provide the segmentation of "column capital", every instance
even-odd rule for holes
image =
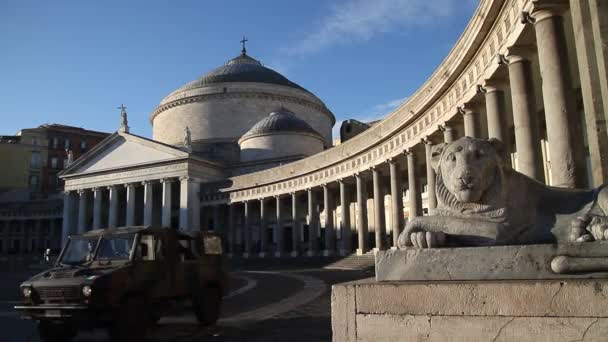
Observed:
[[[531,45],[524,44],[520,45],[514,45],[507,48],[504,55],[500,55],[505,65],[507,65],[528,60],[535,54],[536,50],[535,46]]]
[[[453,128],[445,123],[443,124],[438,125],[438,129],[443,132],[449,131],[453,131]]]
[[[405,149],[403,153],[405,153],[403,154],[409,157],[414,156],[414,152],[412,148],[409,148]]]
[[[154,180],[145,180],[140,183],[145,186],[147,185],[150,185],[154,183]]]
[[[134,183],[130,182],[131,183],[126,183],[122,185],[126,188],[133,188],[138,184]]]
[[[433,143],[428,135],[421,138],[421,143],[425,144],[426,145],[433,145]]]
[[[109,190],[116,189],[118,186],[118,184],[111,184],[113,185],[108,185],[106,188]]]
[[[102,187],[94,187],[91,189],[94,193],[98,193],[97,192],[102,190]]]
[[[473,111],[470,104],[466,103],[461,106],[458,106],[457,109],[458,114],[463,115],[463,116],[473,114]]]
[[[562,16],[565,11],[569,8],[569,4],[568,0],[531,0],[532,8],[530,12],[522,11],[520,15],[520,20],[522,24],[535,24],[543,20],[553,17],[558,16]]]
[[[396,161],[397,157],[393,157],[388,159],[385,162],[390,165],[399,163]]]
[[[63,190],[62,192],[64,196],[68,196],[73,192],[75,191],[72,190]]]
[[[193,179],[191,177],[187,176],[181,176],[178,178],[180,182],[183,181],[192,181]]]
[[[76,191],[78,195],[82,195],[86,193],[87,189],[77,189]]]
[[[165,178],[161,178],[160,181],[162,183],[172,183],[176,181],[175,177],[167,177]]]

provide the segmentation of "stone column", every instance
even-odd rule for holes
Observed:
[[[192,179],[190,183],[191,199],[192,204],[191,217],[192,223],[191,230],[201,231],[201,214],[200,191],[200,183],[196,179]]]
[[[64,191],[63,217],[62,224],[61,247],[67,242],[68,236],[74,232],[76,227],[76,223],[74,219],[74,213],[76,208],[75,204],[75,196],[73,191]]]
[[[229,252],[229,258],[236,253],[236,235],[235,222],[234,215],[235,207],[234,203],[228,203],[228,231],[226,235],[227,244]]]
[[[479,114],[471,108],[466,104],[463,106],[458,108],[458,112],[463,116],[465,136],[476,138],[480,138],[479,121]]]
[[[357,201],[357,217],[358,245],[357,254],[362,255],[368,251],[367,234],[368,236],[367,215],[367,197],[363,176],[360,174],[355,174],[356,181]]]
[[[508,138],[506,127],[506,109],[504,103],[504,92],[498,89],[497,85],[494,82],[487,80],[485,86],[479,86],[479,88],[485,96],[486,112],[488,128],[488,137],[497,139],[504,143],[505,148],[509,148],[510,144]]]
[[[291,192],[292,206],[292,217],[293,221],[292,230],[292,248],[291,257],[297,257],[300,250],[300,224],[298,220],[297,204],[297,195],[294,191],[292,194]]]
[[[180,198],[179,223],[180,229],[188,231],[192,229],[192,217],[191,213],[193,204],[192,201],[192,197],[191,184],[192,180],[189,176],[185,176],[180,178]]]
[[[153,222],[153,185],[152,181],[145,181],[141,183],[144,185],[144,211],[143,226],[151,226]]]
[[[247,258],[251,255],[252,249],[252,238],[250,222],[250,210],[248,201],[243,201],[243,230],[242,234],[244,242],[244,252],[243,257]]]
[[[79,189],[78,192],[79,197],[78,216],[78,234],[81,234],[87,231],[87,197],[86,190],[84,189]]]
[[[606,123],[606,115],[608,115],[608,72],[606,68],[608,60],[608,18],[606,14],[606,0],[592,0],[588,1],[570,0],[570,11],[572,19],[581,87],[584,109],[591,170],[592,182],[591,186],[598,187],[608,181],[608,135]]]
[[[415,154],[413,150],[409,150],[405,152],[407,156],[408,169],[409,201],[409,218],[417,217],[422,215],[422,204],[419,183],[416,166],[416,158]]]
[[[454,141],[454,132],[452,127],[447,125],[448,124],[443,124],[445,125],[440,125],[439,128],[443,133],[443,138],[445,143],[450,143]]]
[[[260,250],[259,257],[265,257],[268,250],[267,242],[268,242],[266,234],[267,224],[266,210],[265,201],[263,197],[260,201],[260,228],[259,232],[260,236],[259,235],[260,243]]]
[[[319,228],[319,218],[316,197],[314,192],[311,188],[307,190],[308,204],[308,214],[309,236],[309,249],[307,253],[308,256],[314,256],[318,254],[319,248],[318,234]]]
[[[98,187],[93,189],[94,198],[93,215],[93,229],[98,229],[102,228],[101,216],[102,206],[102,189]]]
[[[171,227],[172,209],[172,186],[173,178],[164,178],[161,180],[163,192],[162,197],[162,212],[161,225],[164,227]]]
[[[399,166],[395,158],[388,161],[389,165],[391,196],[391,218],[393,243],[392,247],[396,248],[398,239],[403,223],[403,197],[401,185],[401,180],[399,174]]]
[[[509,78],[512,102],[515,141],[517,156],[517,171],[537,180],[542,182],[544,179],[544,169],[543,169],[538,117],[536,113],[534,95],[534,87],[532,81],[532,72],[530,62],[523,56],[527,49],[520,47],[512,47],[508,49],[508,57],[504,62],[508,63]]]
[[[581,142],[582,133],[581,126],[581,119],[575,108],[566,46],[561,7],[541,6],[533,12],[533,18],[528,18],[534,23],[542,82],[542,90],[543,96],[551,165],[551,184],[556,186],[573,188],[584,186],[584,159],[585,153],[584,146]]]
[[[107,187],[109,191],[109,208],[108,223],[108,227],[113,228],[118,227],[118,208],[119,202],[118,193],[118,189],[117,185],[112,185]]]
[[[136,183],[129,183],[125,185],[127,191],[126,196],[126,226],[135,226],[135,216],[136,194]]]
[[[350,220],[349,199],[347,186],[343,180],[339,180],[340,196],[341,220],[340,228],[341,240],[341,249],[340,254],[343,256],[350,254],[352,250],[351,241],[351,224]]]
[[[276,234],[276,241],[277,249],[275,252],[275,257],[279,257],[283,256],[284,250],[284,235],[282,218],[281,211],[281,200],[280,196],[275,196],[276,200],[276,224],[275,228]]]
[[[333,197],[327,183],[323,187],[324,209],[325,213],[325,248],[323,254],[325,256],[330,256],[334,254],[335,248],[335,234],[333,216]]]
[[[437,207],[436,186],[436,175],[435,171],[433,167],[432,156],[432,149],[433,145],[431,141],[427,138],[423,140],[425,147],[425,155],[427,183],[427,195],[428,199],[429,213]]]
[[[375,236],[375,248],[378,250],[384,250],[385,220],[384,194],[382,190],[383,186],[381,183],[381,175],[377,167],[373,167],[372,170],[373,185],[374,207]]]

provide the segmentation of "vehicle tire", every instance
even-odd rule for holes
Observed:
[[[76,331],[74,328],[62,323],[55,323],[47,321],[40,321],[38,324],[38,332],[40,339],[44,342],[68,342],[72,340],[76,335]]]
[[[149,313],[145,299],[138,297],[135,297],[124,300],[119,309],[114,320],[109,328],[109,333],[112,341],[118,341],[141,342],[143,341],[149,326],[149,320],[141,316],[144,314]]]
[[[193,306],[196,317],[200,325],[207,326],[215,324],[219,318],[222,299],[221,290],[217,287],[213,286],[204,288],[200,294],[196,294],[193,298]]]

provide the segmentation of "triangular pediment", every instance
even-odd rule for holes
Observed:
[[[115,133],[107,138],[90,151],[84,155],[62,173],[63,176],[70,175],[120,169],[132,167],[140,165],[147,165],[187,157],[188,153],[174,147],[156,142],[148,139],[126,133]]]

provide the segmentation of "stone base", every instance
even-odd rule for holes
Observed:
[[[376,255],[375,269],[377,281],[400,281],[404,280],[413,281],[436,280],[498,280],[521,279],[552,279],[575,278],[608,278],[607,268],[608,262],[608,242],[590,242],[586,243],[547,245],[501,246],[457,248],[414,249],[379,251]],[[568,272],[558,273],[552,269],[552,261],[559,256],[568,256],[573,262],[561,265],[561,269],[578,268]]]
[[[368,250],[364,250],[359,248],[357,249],[356,250],[356,255],[364,255],[367,251]]]
[[[275,252],[274,255],[274,257],[282,257],[285,255],[281,252]]]
[[[293,251],[290,253],[291,257],[298,257],[299,253],[297,251]]]
[[[311,257],[317,256],[317,251],[310,251],[310,250],[306,252],[306,256]]]
[[[606,341],[608,334],[608,279],[481,281],[389,282],[378,282],[370,279],[355,282],[333,285],[331,300],[333,341],[507,341],[530,342],[545,341],[549,342],[574,341]]]
[[[250,256],[250,254],[246,252],[244,253],[243,253],[242,257],[246,259],[248,259]]]
[[[266,256],[266,252],[260,252],[258,255],[259,258],[265,258]]]
[[[334,251],[330,250],[324,250],[322,254],[323,256],[327,257],[332,256],[334,255]]]
[[[349,250],[348,250],[343,249],[339,251],[339,255],[342,256],[347,256],[353,253]]]

